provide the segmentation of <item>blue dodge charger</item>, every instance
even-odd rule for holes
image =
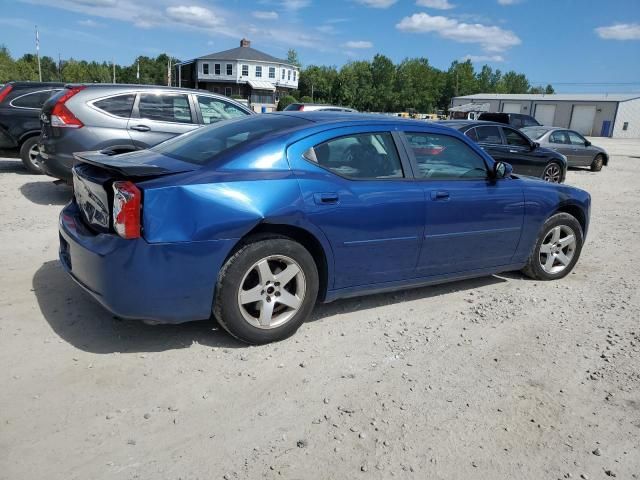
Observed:
[[[589,225],[590,195],[582,190],[513,174],[509,164],[497,162],[459,132],[444,126],[381,116],[327,112],[285,112],[222,122],[182,135],[147,150],[115,156],[99,152],[79,152],[74,170],[74,198],[60,214],[60,261],[74,280],[117,316],[157,323],[177,323],[214,317],[230,334],[245,342],[257,344],[280,340],[294,333],[311,312],[316,302],[519,270],[540,281],[565,277],[577,263]]]

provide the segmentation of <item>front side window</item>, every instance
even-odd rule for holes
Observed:
[[[549,139],[550,143],[559,144],[569,144],[571,143],[568,136],[566,131],[561,130],[559,131],[555,131],[550,134]]]
[[[406,133],[406,137],[415,157],[418,168],[417,176],[420,178],[439,179],[487,179],[487,170],[484,160],[466,144],[458,139],[447,135],[424,133]]]
[[[504,136],[505,134],[506,143],[511,146],[530,147],[530,143],[522,134],[515,130],[507,128],[503,128]]]
[[[203,123],[206,125],[218,122],[219,121],[246,116],[247,113],[230,103],[221,100],[217,98],[203,95],[198,95],[196,96],[203,119]]]
[[[242,65],[242,76],[249,76],[249,66],[247,65]]]
[[[574,145],[585,146],[586,139],[576,132],[572,131],[568,131],[568,136],[571,144]]]
[[[475,142],[478,142],[478,139],[475,127],[470,129],[465,132],[465,134],[466,136],[471,139]]]
[[[231,64],[226,64],[226,75],[228,76],[232,76],[233,74],[233,65]]]
[[[119,95],[107,98],[94,102],[93,104],[96,108],[115,116],[125,118],[129,118],[132,110],[136,95],[132,93],[132,94]]]
[[[502,144],[502,141],[499,129],[497,126],[481,126],[476,128],[476,132],[479,143]]]
[[[209,64],[207,63],[203,63],[203,73],[204,75],[208,75],[209,73]]]
[[[269,78],[271,79],[275,79],[276,74],[276,70],[275,67],[269,67]]]
[[[361,180],[402,178],[404,175],[399,157],[391,133],[367,133],[365,134],[356,134],[333,139],[318,145],[309,150],[305,154],[306,159],[343,177],[350,179]]]
[[[220,75],[221,73],[221,65],[219,64],[214,64],[214,71],[215,75]]]
[[[193,123],[188,98],[188,96],[183,94],[166,94],[140,93],[139,112],[140,118],[161,121],[179,123]]]
[[[262,76],[262,66],[256,66],[255,69],[255,74],[256,78],[261,78]]]

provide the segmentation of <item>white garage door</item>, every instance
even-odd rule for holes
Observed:
[[[520,113],[521,111],[521,104],[519,103],[504,103],[503,106],[503,110],[501,110],[505,113]]]
[[[596,111],[596,106],[574,105],[570,126],[571,129],[576,131],[583,135],[590,136],[592,132]]]
[[[550,104],[537,104],[535,110],[535,116],[536,120],[543,125],[548,126],[553,126],[555,117],[556,105]]]

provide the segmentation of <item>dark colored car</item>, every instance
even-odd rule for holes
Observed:
[[[565,180],[567,167],[567,160],[565,156],[553,150],[542,147],[518,130],[503,124],[493,122],[473,121],[459,120],[461,121],[444,121],[439,123],[458,130],[478,144],[497,161],[507,162],[511,164],[515,173],[537,177],[549,182],[561,183]]]
[[[40,133],[40,112],[43,105],[51,96],[62,89],[63,83],[45,82],[9,82],[0,88],[0,149],[4,155],[19,155],[26,168],[33,173],[40,173],[40,168],[37,162],[37,146]]]
[[[284,112],[223,122],[182,135],[147,150],[114,156],[98,152],[82,152],[74,169],[74,198],[62,211],[59,222],[61,263],[74,280],[117,316],[171,324],[214,317],[234,336],[248,343],[267,343],[292,335],[308,316],[317,300],[327,302],[337,299],[522,269],[527,275],[540,280],[560,279],[570,272],[578,260],[589,223],[590,195],[577,188],[511,175],[509,165],[495,160],[458,131],[431,123],[372,115],[325,112]]]
[[[484,121],[488,121],[506,124],[518,129],[533,126],[540,126],[540,124],[534,117],[524,114],[496,112],[485,112],[478,115],[478,120]]]
[[[609,163],[609,156],[603,148],[594,145],[577,132],[565,128],[540,126],[541,127],[526,127],[521,131],[534,140],[542,146],[556,151],[566,156],[568,161],[568,165],[572,167],[588,167],[593,171],[599,171]]]
[[[175,136],[218,121],[255,114],[250,109],[232,99],[206,91],[156,86],[109,84],[85,84],[67,86],[44,105],[41,116],[42,124],[39,160],[46,174],[70,182],[75,152],[91,150],[104,150],[113,155],[147,148]]]

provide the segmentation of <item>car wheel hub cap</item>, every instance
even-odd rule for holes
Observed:
[[[250,267],[241,281],[237,296],[238,306],[244,319],[253,326],[262,329],[272,329],[280,326],[292,319],[302,306],[306,290],[306,282],[303,271],[299,264],[289,257],[281,255],[274,255],[263,258]]]
[[[554,183],[559,183],[560,179],[560,170],[557,166],[553,165],[547,167],[542,178],[546,181]]]
[[[569,226],[561,225],[552,228],[545,236],[541,245],[539,255],[539,262],[541,267],[546,273],[553,274],[557,274],[565,270],[570,264],[575,254],[576,246],[576,239],[575,232]]]

